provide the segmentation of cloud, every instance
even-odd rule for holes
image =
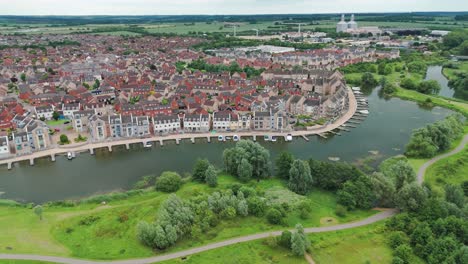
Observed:
[[[194,14],[275,14],[296,13],[310,14],[314,13],[387,12],[433,11],[453,11],[468,10],[468,1],[452,0],[392,0],[388,1],[366,0],[169,0],[49,0],[15,0],[1,5],[0,14],[5,15],[129,15],[171,15]]]

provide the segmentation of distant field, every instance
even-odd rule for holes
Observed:
[[[88,33],[94,29],[98,29],[102,30],[110,27],[115,28],[122,27],[122,31],[117,31],[113,30],[107,33],[110,35],[136,35],[125,30],[131,24],[91,24],[76,26],[54,26],[46,24],[7,24],[0,24],[0,33],[5,34],[23,33],[26,34],[53,34]],[[138,25],[144,28],[150,33],[165,33],[186,34],[189,32],[199,32],[203,33],[216,32],[223,32],[233,34],[233,28],[225,27],[223,22],[207,22],[185,23],[180,22],[176,23],[146,23]],[[385,28],[393,28],[397,27],[404,28],[412,28],[419,27],[433,29],[447,29],[468,28],[468,22],[455,22],[453,18],[447,17],[438,18],[437,21],[426,22],[422,21],[410,22],[377,22],[359,21],[359,15],[357,21],[359,26],[377,26]],[[257,33],[252,29],[275,31],[273,30],[287,29],[287,27],[275,25],[275,21],[264,21],[256,23],[242,22],[236,31],[244,35],[246,34],[253,35]],[[312,31],[318,28],[332,29],[336,26],[337,20],[322,20],[313,25],[303,25],[301,28],[305,31]],[[296,25],[289,26],[289,30],[294,31],[298,29]],[[108,32],[102,32],[101,34],[105,34]]]

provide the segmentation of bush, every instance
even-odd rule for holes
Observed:
[[[266,217],[269,223],[274,224],[281,224],[283,221],[283,217],[280,211],[274,208],[272,208],[267,211]]]
[[[335,212],[335,214],[339,217],[345,217],[347,213],[347,211],[346,207],[343,206],[338,204],[336,207]]]
[[[248,206],[248,210],[250,214],[257,216],[263,216],[263,215],[265,212],[266,208],[266,204],[262,199],[257,196],[252,196],[247,199]]]
[[[409,244],[409,239],[408,237],[404,232],[400,231],[397,231],[393,232],[389,235],[388,240],[389,244],[392,249],[395,249],[401,245],[405,245]]]
[[[174,192],[178,190],[182,185],[182,179],[180,175],[178,173],[174,172],[163,172],[160,177],[156,180],[155,186],[156,190],[164,192]]]
[[[287,230],[282,232],[281,236],[277,237],[277,243],[278,245],[287,249],[291,249],[291,241],[292,233],[289,231]]]

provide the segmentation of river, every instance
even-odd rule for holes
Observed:
[[[437,81],[440,85],[441,86],[441,90],[439,91],[439,95],[442,96],[449,98],[454,98],[455,90],[449,87],[448,82],[449,82],[447,78],[443,75],[442,70],[443,66],[429,66],[427,72],[425,80],[433,80]]]
[[[222,150],[235,144],[231,143],[221,143],[214,140],[210,143],[201,140],[194,144],[187,140],[178,145],[168,142],[162,147],[157,144],[151,150],[136,145],[127,150],[123,147],[117,147],[110,153],[105,149],[97,150],[94,156],[83,152],[70,162],[63,156],[57,157],[56,162],[51,162],[49,158],[37,159],[33,167],[26,162],[14,165],[12,170],[8,171],[5,165],[0,168],[0,188],[1,198],[40,203],[55,200],[78,198],[95,194],[131,188],[135,182],[145,175],[153,174],[157,175],[166,170],[174,170],[182,173],[191,171],[192,166],[197,158],[207,158],[218,166],[222,165]],[[365,121],[349,132],[342,132],[342,136],[336,136],[326,139],[322,139],[315,136],[311,137],[309,143],[301,138],[295,138],[293,142],[260,142],[270,150],[273,158],[282,151],[291,151],[296,157],[304,159],[311,158],[326,160],[330,157],[339,157],[343,161],[353,162],[371,155],[368,151],[378,151],[378,161],[390,156],[403,153],[405,145],[408,141],[412,130],[441,119],[449,115],[451,111],[437,107],[430,110],[421,108],[415,103],[394,98],[387,100],[379,97],[376,89],[368,95],[370,113]]]

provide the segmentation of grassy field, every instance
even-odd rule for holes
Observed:
[[[301,264],[305,264],[308,262],[303,258],[292,255],[291,252],[281,247],[274,245],[269,245],[267,240],[260,240],[232,245],[189,256],[185,259],[178,259],[162,262],[164,264],[177,264],[181,263],[190,264],[209,264],[213,263],[236,264],[248,264],[252,263],[265,264],[280,263]]]
[[[425,177],[425,181],[431,186],[438,191],[443,192],[443,185],[449,184],[460,185],[464,181],[468,181],[468,149],[466,146],[463,151],[457,154],[439,161],[429,167]]]
[[[151,256],[163,252],[155,252],[139,243],[135,235],[136,224],[141,220],[152,221],[155,217],[159,206],[169,195],[150,190],[142,194],[118,201],[112,201],[104,205],[92,204],[82,204],[75,207],[45,207],[42,222],[30,209],[19,207],[12,207],[4,206],[0,207],[0,228],[2,232],[0,239],[0,253],[24,253],[79,257],[95,259],[116,259]],[[175,251],[243,235],[273,230],[280,230],[292,227],[299,222],[306,226],[321,226],[341,223],[361,219],[376,213],[378,211],[356,211],[350,212],[344,217],[339,217],[335,215],[336,197],[331,193],[318,190],[314,190],[307,196],[300,196],[292,193],[285,187],[283,182],[275,179],[261,181],[257,186],[257,190],[265,193],[269,200],[276,202],[289,202],[293,204],[298,201],[304,200],[309,201],[311,208],[311,215],[305,219],[301,219],[298,212],[294,210],[289,213],[284,226],[269,224],[265,218],[258,218],[250,216],[229,221],[223,221],[216,227],[194,239],[182,239],[176,245],[165,252]],[[205,185],[190,182],[185,184],[176,194],[182,198],[187,198],[199,193],[207,193],[226,188],[237,180],[232,177],[224,175],[219,178],[219,186],[215,188],[210,188]],[[91,216],[95,219],[89,223],[82,223]],[[257,184],[252,181],[251,185]]]
[[[0,260],[0,264],[52,264],[53,262],[36,261],[32,260]]]
[[[391,263],[392,255],[392,249],[385,243],[384,222],[380,222],[373,225],[335,232],[330,232],[307,235],[311,242],[311,255],[316,264],[339,263],[349,264],[362,263]],[[165,264],[190,263],[298,263],[308,263],[302,258],[296,257],[284,249],[275,245],[270,239],[263,239],[265,240],[255,241],[233,245],[193,255],[184,260],[179,259],[163,262]]]
[[[104,29],[110,26],[114,28],[119,26],[123,29],[128,28],[129,24],[91,24],[75,26],[54,26],[46,24],[6,24],[0,25],[0,33],[7,34],[21,33],[26,34],[59,34],[82,33],[87,33],[95,29]],[[216,22],[176,23],[147,23],[138,25],[145,28],[149,33],[167,33],[186,34],[189,32],[199,32],[203,33],[214,32],[218,32],[233,33],[233,29],[224,27],[223,21]],[[445,29],[455,29],[467,27],[468,23],[459,21],[456,25],[454,19],[450,20],[429,22],[419,21],[411,22],[375,22],[359,21],[359,15],[357,19],[359,26],[378,26],[384,28],[414,28]],[[253,36],[255,35],[254,29],[275,31],[281,29],[286,29],[285,26],[274,25],[274,21],[263,21],[253,24],[244,22],[237,28],[237,32],[244,32]],[[336,20],[329,20],[317,21],[317,24],[311,25],[303,25],[301,28],[305,31],[313,31],[317,28],[332,29],[336,27],[339,17],[337,16]],[[297,31],[297,26],[293,26],[288,31]],[[104,34],[116,35],[117,32],[104,32]],[[117,35],[128,34],[124,31],[117,34]]]
[[[392,249],[386,244],[383,221],[375,224],[363,227],[340,231],[314,234],[309,234],[312,246],[312,257],[317,264],[336,263],[344,264],[365,263],[391,263],[392,255]]]

